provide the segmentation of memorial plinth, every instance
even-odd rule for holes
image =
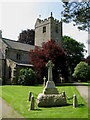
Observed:
[[[55,86],[54,82],[53,81],[52,69],[54,66],[54,65],[51,60],[46,64],[46,67],[48,67],[48,80],[45,87],[42,94],[41,92],[38,96],[36,101],[38,106],[41,107],[57,106],[67,105],[65,104],[67,104],[66,100],[66,96],[63,96],[63,94],[59,94],[59,92]]]
[[[48,81],[47,80],[46,85],[43,91],[43,94],[59,94],[58,90],[57,89],[56,87],[55,89],[55,85],[53,81]]]

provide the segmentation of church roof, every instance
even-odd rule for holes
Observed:
[[[19,50],[27,51],[31,51],[29,50],[34,49],[35,46],[23,43],[21,43],[17,41],[4,38],[2,38],[3,42],[8,46],[6,47]]]
[[[20,63],[16,63],[17,65],[22,66],[27,66],[25,67],[29,66],[27,67],[33,67],[33,65],[32,64],[28,64]]]
[[[24,66],[29,67],[33,67],[33,65],[28,63],[21,63],[14,61],[16,60],[8,59],[9,61],[14,63],[19,66]]]

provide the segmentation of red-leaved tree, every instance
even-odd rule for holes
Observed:
[[[64,50],[60,47],[58,46],[54,40],[51,40],[46,43],[43,43],[41,48],[39,47],[35,47],[35,49],[31,50],[30,51],[30,56],[31,58],[30,63],[34,65],[34,70],[36,71],[36,75],[38,79],[39,77],[39,80],[43,80],[42,78],[45,76],[47,76],[47,70],[46,66],[45,66],[48,61],[51,60],[52,60],[52,61],[55,65],[55,67],[53,69],[53,75],[54,81],[55,83],[57,78],[58,79],[59,72],[61,74],[63,74],[61,75],[65,78],[67,78],[68,73],[67,69],[66,58],[66,54]]]

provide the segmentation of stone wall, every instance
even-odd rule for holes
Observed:
[[[7,84],[11,84],[13,80],[14,74],[14,72],[13,72],[16,65],[15,62],[11,61],[13,60],[7,59],[6,58],[5,70],[5,74],[4,83]]]
[[[7,58],[20,63],[29,63],[30,59],[29,52],[25,51],[12,49],[8,49],[6,54],[6,58]],[[20,54],[20,59],[17,59],[17,54]]]

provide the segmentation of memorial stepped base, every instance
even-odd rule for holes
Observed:
[[[65,97],[61,94],[46,94],[40,93],[37,98],[36,102],[37,102],[38,107],[50,107],[63,106],[67,104],[66,97]]]

